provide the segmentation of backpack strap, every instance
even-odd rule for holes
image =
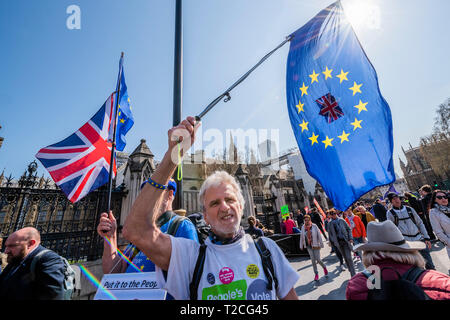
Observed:
[[[402,275],[402,279],[405,280],[415,283],[416,283],[418,279],[422,274],[422,273],[426,271],[425,269],[420,268],[416,266],[413,266],[413,267],[409,269]]]
[[[171,221],[167,231],[167,234],[174,236],[175,236],[176,233],[181,223],[188,218],[182,216],[176,215],[174,219]]]
[[[190,300],[197,300],[197,293],[202,273],[203,273],[204,264],[206,255],[206,250],[207,246],[204,244],[202,244],[199,249],[199,252],[193,275],[192,280],[189,286],[190,294]]]
[[[409,206],[405,206],[408,214],[410,218],[417,227],[418,227],[413,214],[412,211],[412,210]],[[419,230],[420,232],[420,229]]]
[[[171,211],[166,211],[157,218],[156,224],[159,229],[162,225],[163,225],[170,221],[176,214],[175,212]]]
[[[31,276],[31,281],[34,281],[36,277],[35,278],[35,273],[36,265],[40,260],[42,256],[46,253],[50,251],[49,249],[44,249],[33,257],[31,264],[30,271]]]
[[[275,282],[275,288],[277,291],[278,287],[278,279],[277,279],[275,274],[270,252],[265,245],[264,240],[263,242],[262,238],[258,238],[256,241],[254,240],[255,245],[259,254],[260,254],[262,262],[263,269],[268,281],[267,289],[271,291],[273,289],[272,282],[272,281]]]
[[[398,228],[399,220],[397,213],[392,209],[390,209],[389,212],[393,215],[394,219],[394,223]]]
[[[417,227],[417,224],[415,220],[414,216],[410,207],[409,206],[405,206],[407,212],[409,217],[410,218]],[[394,217],[394,223],[397,227],[400,220],[396,212],[392,209],[389,210],[389,211]],[[400,219],[403,220],[409,219],[407,218],[403,218],[405,219]]]

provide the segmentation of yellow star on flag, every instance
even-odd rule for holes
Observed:
[[[298,112],[299,114],[302,110],[304,113],[304,108],[303,110],[304,104],[300,103],[302,102],[300,100],[299,102],[296,106],[298,110]]]
[[[341,140],[341,144],[345,141],[349,141],[348,139],[349,133],[345,133],[345,131],[343,131],[342,135],[338,136]]]
[[[321,142],[325,144],[325,149],[329,146],[333,146],[331,142],[333,142],[331,141],[335,139],[333,138],[329,139],[327,135],[326,138],[326,139]]]
[[[357,130],[355,129],[358,128],[362,128],[361,125],[362,120],[357,120],[357,118],[355,118],[355,121],[350,124],[353,126],[354,126],[353,131]]]
[[[312,141],[311,143],[311,147],[314,143],[318,143],[318,140],[317,140],[319,136],[320,135],[315,135],[313,131],[311,138],[310,136],[308,139],[310,139]]]
[[[363,110],[367,111],[366,106],[368,103],[369,102],[364,103],[360,100],[359,99],[359,104],[354,106],[354,107],[358,109],[358,114]]]
[[[125,122],[125,119],[121,118],[123,119],[120,119],[120,122],[123,123]]]
[[[336,76],[340,79],[340,83],[342,83],[342,81],[347,80],[348,82],[347,74],[350,72],[345,72],[345,74],[341,68],[341,73],[338,75]]]
[[[325,76],[325,80],[329,78],[332,78],[331,72],[334,70],[332,68],[331,70],[329,69],[328,68],[326,65],[326,70],[323,72],[322,72]]]
[[[315,70],[313,70],[313,73],[308,76],[311,78],[311,84],[315,82],[318,82],[318,78],[319,74],[317,74],[316,75]]]
[[[306,130],[308,131],[308,127],[307,126],[309,122],[305,122],[304,119],[303,120],[302,124],[299,124],[299,125],[302,129],[302,133],[305,129]]]
[[[360,89],[360,87],[363,85],[361,84],[358,85],[355,81],[353,87],[352,87],[348,89],[353,91],[353,97],[357,92],[362,93]]]
[[[307,92],[308,86],[305,86],[303,82],[302,88],[301,86],[300,90],[302,91],[301,97],[302,96],[305,94],[307,95],[308,94]]]

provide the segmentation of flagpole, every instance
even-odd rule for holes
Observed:
[[[173,94],[173,126],[177,126],[181,122],[182,112],[182,96],[183,74],[183,32],[182,9],[182,0],[176,0],[175,13],[175,32],[174,55],[174,71]],[[175,179],[177,186],[177,192],[174,201],[174,208],[179,209],[183,208],[183,195],[182,180]],[[182,168],[182,162],[180,158],[181,163],[178,165]]]
[[[231,98],[230,93],[233,89],[241,83],[260,65],[271,55],[291,40],[295,35],[291,34],[281,43],[275,48],[267,54],[255,65],[246,73],[238,80],[234,83],[223,93],[211,102],[200,114],[195,117],[196,121],[200,121],[203,116],[208,112],[219,102],[224,98],[224,102],[228,102]]]
[[[111,207],[112,185],[113,170],[114,166],[114,158],[116,143],[116,128],[117,116],[119,107],[120,89],[121,80],[122,72],[122,63],[120,63],[120,66],[118,78],[118,82],[116,95],[116,99],[114,117],[113,123],[114,127],[113,134],[113,139],[111,147],[111,153],[109,173],[108,191],[108,195],[107,212],[109,214]],[[119,59],[123,60],[124,55],[123,51],[121,54],[121,58]]]

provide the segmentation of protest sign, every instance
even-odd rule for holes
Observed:
[[[143,272],[141,273],[129,273],[109,274],[105,274],[102,279],[95,296],[93,300],[165,300],[167,292],[166,290],[161,289],[156,279],[156,272]]]

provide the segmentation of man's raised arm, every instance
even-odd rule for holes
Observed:
[[[168,270],[171,252],[171,242],[169,236],[161,232],[156,223],[163,196],[164,191],[147,183],[143,188],[133,204],[132,208],[125,221],[123,229],[123,236],[135,245],[153,262],[159,267],[164,270]],[[151,178],[155,182],[162,185],[167,185],[177,166],[178,162],[178,148],[177,144],[180,142],[180,153],[182,158],[184,152],[188,150],[194,142],[195,138],[195,133],[198,127],[193,117],[189,117],[168,131],[168,149],[159,165]]]

